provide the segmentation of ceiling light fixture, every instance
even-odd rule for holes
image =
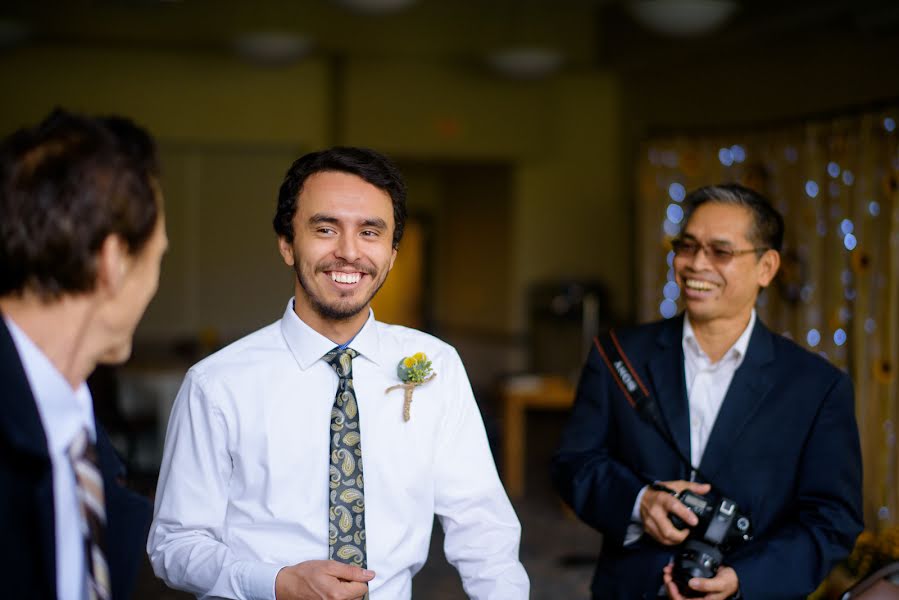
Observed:
[[[367,14],[385,14],[400,11],[414,4],[416,0],[336,0],[338,4],[356,12]]]
[[[232,44],[238,55],[245,59],[262,64],[287,64],[303,58],[311,48],[312,42],[310,38],[296,33],[270,31],[266,32],[250,32],[239,35],[234,38]]]
[[[488,55],[487,62],[494,70],[508,77],[520,79],[539,79],[555,73],[561,66],[563,62],[563,55],[555,49],[540,47],[513,47],[494,51]]]
[[[645,27],[655,32],[674,37],[687,37],[701,35],[712,32],[720,27],[731,17],[738,7],[737,2],[730,0],[632,0],[627,3],[628,9],[636,20]]]

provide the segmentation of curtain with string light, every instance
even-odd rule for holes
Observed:
[[[636,208],[640,318],[645,321],[675,316],[680,310],[678,287],[674,280],[669,240],[679,232],[683,217],[682,200],[689,191],[706,184],[735,181],[762,192],[781,211],[787,224],[780,275],[758,300],[758,314],[771,329],[820,354],[852,375],[856,394],[856,410],[863,449],[865,518],[868,529],[879,531],[899,525],[899,470],[895,440],[899,414],[896,371],[899,349],[899,106],[891,110],[730,134],[668,136],[649,139],[642,145],[637,172]]]

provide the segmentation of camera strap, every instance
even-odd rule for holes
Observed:
[[[691,474],[702,475],[683,454],[675,442],[661,413],[657,402],[650,394],[647,387],[640,378],[630,361],[622,349],[614,330],[610,329],[607,333],[594,338],[594,344],[616,383],[621,390],[629,404],[633,407],[644,421],[652,425],[685,465]]]

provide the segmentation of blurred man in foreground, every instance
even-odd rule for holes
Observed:
[[[161,258],[167,245],[154,144],[145,131],[120,118],[93,119],[56,111],[36,127],[15,132],[0,146],[0,386],[4,404],[0,416],[0,570],[4,597],[28,599],[129,599],[150,517],[148,502],[120,485],[124,470],[102,429],[95,422],[91,396],[84,381],[98,363],[121,363],[129,357],[134,329],[157,288]]]

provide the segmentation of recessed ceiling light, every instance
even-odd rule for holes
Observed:
[[[381,14],[395,12],[402,10],[415,3],[416,0],[336,0],[338,4],[357,12],[369,14]]]
[[[269,32],[250,32],[236,36],[233,41],[233,46],[238,55],[249,60],[265,64],[283,64],[298,60],[307,54],[312,45],[311,39],[300,34],[285,32],[267,31]]]
[[[557,71],[564,61],[561,53],[555,49],[539,47],[514,47],[494,51],[488,55],[487,62],[493,69],[502,74],[510,77],[524,79],[533,79],[547,76]]]
[[[631,0],[627,5],[634,18],[645,27],[656,32],[675,37],[685,37],[705,34],[715,30],[725,23],[737,9],[737,3],[732,0]]]

